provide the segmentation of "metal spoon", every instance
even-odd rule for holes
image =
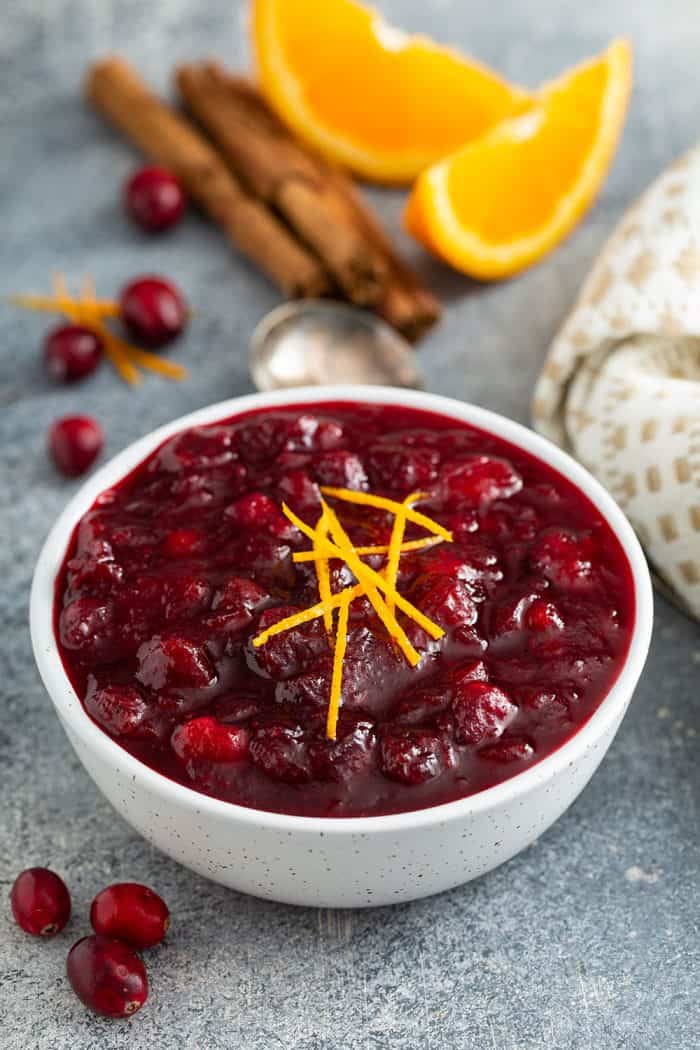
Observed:
[[[271,311],[258,324],[251,338],[249,365],[254,384],[262,391],[308,385],[345,384],[373,384],[420,388],[425,384],[416,355],[406,340],[387,324],[372,314],[357,307],[328,300],[301,300],[287,303]]]

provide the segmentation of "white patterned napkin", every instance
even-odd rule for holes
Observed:
[[[536,429],[572,453],[608,487],[635,527],[658,579],[685,610],[700,620],[700,147],[696,147],[667,170],[626,214],[594,266],[571,313],[553,343],[534,392],[533,417]]]

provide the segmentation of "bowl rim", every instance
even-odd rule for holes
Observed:
[[[52,526],[40,552],[32,582],[30,602],[30,634],[37,667],[61,722],[103,763],[126,774],[152,792],[190,810],[200,818],[206,814],[280,832],[370,835],[443,824],[495,809],[528,794],[563,771],[603,737],[627,705],[643,669],[650,643],[653,618],[652,585],[645,557],[630,523],[604,487],[578,462],[547,439],[527,427],[492,410],[428,392],[376,386],[335,385],[319,387],[301,387],[234,397],[185,414],[136,440],[98,469],[75,493]],[[357,817],[315,817],[272,812],[217,799],[172,780],[134,757],[91,720],[65,672],[53,634],[53,608],[55,581],[75,526],[101,492],[115,484],[169,437],[191,426],[206,425],[256,409],[313,404],[321,402],[361,402],[411,407],[435,412],[480,428],[518,446],[556,470],[583,492],[605,519],[623,548],[632,575],[635,606],[633,631],[627,655],[615,681],[587,722],[559,747],[531,767],[473,795],[426,808],[391,814]]]

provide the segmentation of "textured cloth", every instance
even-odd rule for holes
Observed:
[[[700,619],[700,147],[696,147],[660,176],[622,219],[594,266],[571,313],[553,343],[535,390],[532,419],[539,431],[572,453],[601,480],[631,519],[660,583],[687,612]]]

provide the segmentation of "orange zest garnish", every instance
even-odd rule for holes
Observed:
[[[342,599],[339,610],[337,634],[334,651],[330,696],[327,715],[326,734],[329,740],[335,740],[337,733],[337,724],[341,699],[343,665],[347,641],[347,635],[350,600],[349,593],[346,589],[341,595]]]
[[[367,497],[380,509],[395,508],[395,520],[388,546],[355,547],[334,511],[322,499],[321,512],[315,528],[307,524],[284,503],[282,508],[285,515],[313,545],[311,551],[297,552],[294,556],[295,561],[313,561],[316,568],[320,601],[308,608],[297,612],[275,623],[252,639],[252,643],[257,649],[274,636],[322,617],[329,639],[334,648],[331,684],[326,729],[328,739],[336,740],[338,716],[342,698],[342,672],[346,649],[350,605],[354,599],[363,596],[369,600],[379,618],[411,666],[417,666],[421,657],[396,619],[396,609],[408,616],[433,639],[440,639],[445,632],[398,592],[397,585],[400,556],[404,551],[425,549],[443,541],[445,533],[451,540],[451,535],[437,523],[413,510],[411,505],[424,497],[423,493],[412,493],[401,503],[379,497]],[[333,559],[344,561],[358,582],[337,593],[332,592],[329,563]],[[412,515],[424,519],[431,532],[430,536],[406,542],[403,539],[407,522]],[[379,573],[360,560],[363,554],[387,554],[387,564]],[[333,632],[334,610],[338,610],[337,629]],[[333,489],[331,493],[344,493],[349,490]]]
[[[386,572],[387,581],[390,587],[396,588],[402,542],[407,522],[406,517],[406,510],[401,510],[396,513],[393,524],[388,553]],[[423,493],[417,492],[409,495],[404,501],[405,508],[409,509],[411,504],[416,502],[425,497]],[[393,614],[395,605],[394,598],[389,596],[387,603],[389,609]]]
[[[430,536],[414,540],[402,542],[400,546],[400,553],[422,550],[443,542],[442,537]],[[362,546],[355,548],[356,553],[361,556],[387,555],[390,547],[386,545]],[[293,561],[298,564],[316,560],[316,554],[312,550],[293,553]]]
[[[322,486],[321,490],[323,494],[343,501],[389,511],[394,514],[405,513],[407,520],[421,526],[433,534],[441,536],[446,542],[452,542],[452,533],[429,517],[389,498],[381,497],[368,493],[355,491],[350,489]]]
[[[135,385],[141,382],[139,367],[173,380],[183,380],[187,375],[187,370],[182,366],[130,344],[118,336],[105,324],[105,320],[121,316],[118,302],[97,299],[92,279],[88,276],[82,281],[80,297],[76,299],[70,295],[64,276],[59,273],[52,276],[52,296],[16,295],[11,297],[10,302],[20,307],[36,311],[60,313],[74,323],[90,328],[99,338],[106,356],[122,379],[130,385]]]
[[[328,558],[323,555],[319,548],[318,542],[315,538],[313,551],[318,584],[319,597],[322,602],[327,602],[332,593]],[[328,529],[325,508],[323,508],[316,528],[316,532],[319,540],[325,539],[328,534]],[[330,640],[332,639],[333,629],[333,610],[326,608],[323,614],[325,628]]]

